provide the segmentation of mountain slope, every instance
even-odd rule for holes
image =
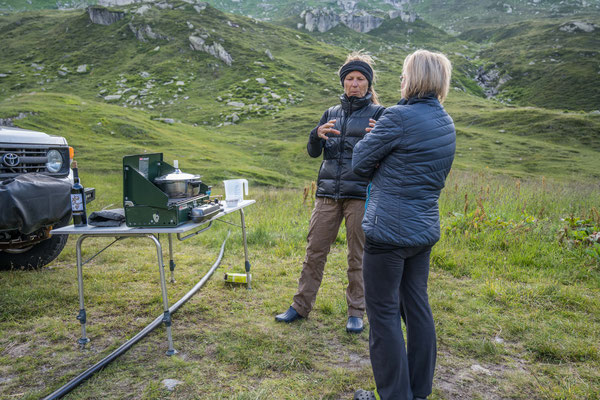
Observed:
[[[497,86],[500,92],[499,97],[504,100],[550,108],[591,111],[600,109],[600,93],[597,89],[600,85],[600,66],[598,62],[600,55],[600,18],[594,19],[558,19],[522,22],[506,26],[467,31],[460,36],[464,40],[477,41],[485,45],[479,54],[484,70],[494,77],[492,84]]]
[[[240,119],[268,115],[305,100],[307,92],[315,93],[333,84],[331,78],[343,59],[344,50],[322,44],[304,34],[242,17],[223,13],[211,7],[197,11],[190,4],[174,1],[172,9],[161,10],[153,7],[140,14],[137,7],[126,9],[122,19],[109,25],[93,24],[85,11],[76,11],[16,13],[0,18],[0,39],[3,43],[3,56],[0,61],[0,99],[25,90],[73,92],[88,98],[108,98],[113,103],[142,109],[201,124],[219,125],[235,112]],[[307,75],[314,63],[320,66]]]
[[[164,151],[169,159],[177,157],[193,164],[210,182],[233,176],[247,176],[255,183],[281,186],[296,185],[313,178],[320,160],[305,156],[306,136],[326,108],[336,103],[341,90],[337,72],[349,49],[322,43],[312,35],[180,1],[170,1],[171,8],[136,6],[110,10],[92,9],[102,13],[123,11],[123,18],[109,25],[94,24],[85,10],[14,13],[0,17],[0,39],[5,47],[0,63],[0,119],[26,115],[24,119],[14,120],[17,125],[63,135],[78,149],[78,157],[102,171],[119,174],[121,156],[132,152]],[[477,92],[469,78],[477,50],[489,44],[472,44],[461,39],[446,40],[440,35],[439,43],[454,62],[453,87],[446,105],[457,124],[459,139],[458,168],[487,168],[520,176],[542,172],[565,178],[578,171],[585,176],[599,176],[593,160],[597,157],[600,123],[598,116],[532,108],[512,108],[469,94]],[[385,106],[399,101],[399,77],[403,58],[415,47],[403,42],[400,23],[397,27],[385,25],[380,34],[362,35],[345,27],[335,27],[352,39],[346,45],[366,44],[376,58],[379,77],[376,87]]]
[[[596,0],[589,1],[581,0],[514,0],[508,1],[486,0],[411,0],[407,7],[435,26],[451,33],[459,33],[471,29],[515,23],[521,21],[549,17],[564,17],[580,15],[600,15],[600,2]]]

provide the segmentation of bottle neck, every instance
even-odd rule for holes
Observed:
[[[80,183],[79,174],[78,176],[78,171],[77,167],[74,167],[73,170],[73,177],[74,183]]]

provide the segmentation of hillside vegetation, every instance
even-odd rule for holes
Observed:
[[[333,104],[341,91],[336,72],[353,43],[326,33],[311,35],[219,11],[209,6],[198,11],[186,2],[173,2],[173,9],[150,9],[140,16],[132,7],[123,19],[107,26],[92,23],[85,10],[15,13],[0,18],[0,38],[5,45],[0,65],[0,118],[24,115],[16,124],[66,136],[84,160],[93,161],[104,170],[118,171],[122,155],[134,151],[164,149],[168,156],[180,146],[180,131],[202,144],[188,146],[188,156],[207,179],[219,180],[231,174],[246,174],[254,183],[285,186],[312,179],[318,161],[304,156],[305,137],[325,108]],[[510,108],[482,99],[482,91],[470,76],[477,67],[468,60],[476,57],[479,45],[463,40],[445,40],[443,32],[422,22],[410,34],[424,45],[427,37],[435,33],[439,39],[432,45],[449,54],[454,64],[453,88],[446,105],[457,123],[460,144],[457,165],[466,168],[485,168],[517,175],[544,173],[569,178],[574,174],[596,178],[599,174],[594,161],[598,147],[600,118],[596,115],[529,108]],[[399,98],[398,77],[402,60],[415,46],[402,38],[408,27],[399,20],[391,20],[365,36],[352,31],[351,39],[362,38],[377,58],[378,90],[385,105],[394,104]],[[221,48],[231,57],[231,65],[205,51],[192,50],[190,40],[193,36],[204,39],[206,48]],[[56,112],[66,107],[78,112]],[[340,38],[349,30],[341,27]],[[316,39],[332,41],[329,46]],[[245,155],[232,156],[239,151]]]
[[[419,1],[407,5],[430,12],[413,23],[391,18],[365,35],[340,25],[324,33],[298,30],[297,7],[323,5],[317,1],[282,1],[280,25],[224,12],[200,2],[174,0],[106,9],[44,10],[52,3],[32,0],[28,12],[3,12],[0,16],[0,118],[6,123],[65,137],[75,149],[83,184],[97,189],[88,211],[119,207],[122,202],[122,156],[163,151],[166,160],[177,160],[184,172],[197,173],[221,196],[223,179],[247,178],[256,204],[247,209],[248,243],[254,290],[222,283],[222,272],[243,272],[244,252],[239,228],[222,223],[194,239],[175,243],[176,282],[167,284],[171,304],[189,290],[212,263],[229,228],[233,231],[221,269],[173,318],[173,336],[178,355],[167,358],[163,326],[66,398],[76,399],[169,398],[222,400],[349,399],[357,388],[375,388],[368,353],[368,332],[350,336],[345,332],[346,238],[343,226],[334,243],[313,315],[296,325],[277,325],[272,317],[288,307],[298,282],[312,202],[310,190],[321,162],[306,155],[306,137],[326,108],[337,103],[341,90],[337,70],[351,50],[366,49],[376,58],[377,90],[385,106],[398,102],[401,66],[406,55],[420,47],[442,51],[452,59],[454,71],[446,108],[457,126],[457,149],[453,170],[440,199],[442,238],[433,250],[429,294],[438,332],[439,356],[431,400],[472,399],[510,399],[595,400],[600,392],[600,243],[592,242],[600,227],[599,203],[600,101],[598,97],[598,27],[594,15],[536,19],[532,16],[575,11],[576,1],[510,2],[511,14],[500,2]],[[90,343],[85,351],[78,350],[77,292],[75,246],[72,238],[59,259],[40,271],[5,271],[0,277],[0,398],[42,398],[109,353],[162,312],[154,246],[148,241],[120,241],[84,267]],[[217,0],[216,7],[234,6],[252,16],[263,2]],[[106,238],[86,241],[84,260],[111,242]],[[163,379],[180,380],[173,393],[164,388]],[[357,2],[359,7],[384,7],[378,2]],[[0,9],[16,5],[16,0],[0,0]],[[445,20],[461,36],[453,36],[440,22]],[[230,215],[226,221],[238,226],[240,216]],[[91,22],[90,14],[105,21],[108,25]],[[485,98],[495,88],[499,100]],[[263,17],[277,19],[266,7]]]
[[[411,1],[410,7],[429,22],[447,31],[459,33],[470,29],[509,24],[532,19],[550,17],[563,17],[578,18],[582,16],[593,15],[598,16],[600,12],[600,3],[596,0],[591,1],[579,0],[515,0],[509,1],[487,0],[422,0],[420,1]]]
[[[460,36],[463,40],[471,40],[485,45],[479,53],[481,65],[488,71],[493,71],[496,75],[495,83],[500,91],[499,97],[504,100],[550,108],[591,111],[600,109],[600,92],[595,88],[600,87],[600,66],[598,62],[600,55],[600,18],[575,19],[571,18],[521,22],[517,24],[484,28],[467,31]]]

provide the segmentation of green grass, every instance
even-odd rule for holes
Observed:
[[[588,217],[600,194],[595,186],[535,179],[520,180],[486,173],[477,174],[453,171],[440,201],[443,236],[433,252],[429,291],[438,334],[439,358],[432,399],[450,399],[458,393],[467,398],[488,398],[490,393],[502,398],[594,399],[600,388],[600,323],[597,312],[600,302],[600,264],[580,246],[571,247],[558,241],[558,232],[569,215]],[[113,364],[74,391],[68,398],[122,398],[123,393],[142,398],[285,399],[349,398],[358,387],[374,387],[368,357],[368,335],[349,336],[345,332],[345,237],[343,229],[332,249],[315,309],[308,319],[292,325],[277,325],[272,316],[288,307],[297,285],[311,205],[303,205],[301,190],[250,189],[258,204],[247,208],[248,239],[254,290],[221,282],[223,271],[243,272],[243,250],[239,229],[222,223],[194,239],[175,243],[177,283],[167,285],[172,303],[189,290],[212,263],[228,229],[233,229],[222,265],[206,286],[174,315],[173,333],[178,356],[165,357],[166,343],[162,326]],[[83,352],[76,348],[80,324],[74,319],[78,305],[73,241],[53,265],[40,271],[13,271],[0,274],[2,310],[0,314],[0,371],[7,380],[2,382],[3,394],[34,399],[49,393],[133,335],[162,311],[153,245],[149,241],[129,240],[117,244],[84,268],[90,347]],[[91,239],[84,247],[84,257],[107,244],[109,239]],[[169,377],[182,381],[173,394],[166,391],[159,382]],[[97,186],[103,195],[114,180],[113,175],[102,177]],[[119,193],[114,193],[100,202],[119,202]],[[476,364],[488,370],[490,375],[471,369]],[[30,380],[40,369],[46,372]],[[239,222],[234,214],[226,219]]]
[[[593,218],[598,207],[598,161],[600,116],[567,108],[571,97],[555,108],[509,106],[485,99],[471,77],[479,65],[506,54],[513,32],[500,32],[491,45],[486,36],[451,38],[424,23],[408,42],[402,26],[387,22],[380,32],[362,36],[339,27],[331,34],[309,34],[209,9],[197,14],[186,2],[173,3],[182,9],[127,18],[110,26],[91,25],[84,10],[13,13],[0,16],[0,39],[3,44],[0,85],[0,119],[26,113],[15,125],[66,137],[75,150],[83,183],[98,190],[90,211],[122,204],[122,156],[147,152],[163,152],[166,160],[179,159],[182,170],[197,173],[220,194],[223,179],[246,177],[257,204],[247,209],[248,241],[255,290],[223,284],[223,271],[243,272],[243,251],[240,232],[235,227],[221,268],[203,290],[174,316],[174,339],[179,355],[168,359],[162,327],[67,398],[116,398],[291,399],[351,399],[354,389],[375,387],[368,357],[368,335],[348,336],[345,332],[345,233],[342,228],[333,247],[315,310],[309,319],[292,326],[275,324],[273,316],[287,308],[297,286],[311,206],[302,204],[302,188],[314,180],[321,160],[306,156],[306,137],[325,108],[335,104],[340,88],[336,72],[348,51],[366,46],[377,57],[378,91],[385,106],[398,102],[402,59],[417,46],[429,45],[448,54],[454,65],[452,88],[445,106],[457,125],[457,151],[454,168],[440,202],[443,234],[432,255],[430,295],[438,333],[439,360],[432,398],[597,399],[600,390],[599,357],[600,259],[570,231],[568,220]],[[75,344],[79,332],[74,243],[72,239],[56,262],[39,271],[12,271],[0,273],[0,392],[3,398],[40,398],[110,352],[161,313],[161,299],[151,241],[121,241],[84,268],[91,347],[81,352]],[[214,228],[192,240],[176,243],[177,283],[168,285],[171,303],[188,291],[211,265],[230,225],[216,223]],[[190,51],[188,36],[195,31],[222,45],[235,59],[231,67],[206,53]],[[171,37],[143,42],[136,40],[128,23]],[[86,241],[86,256],[108,244],[108,238]],[[541,38],[541,24],[524,34],[524,45]],[[183,381],[172,394],[159,382],[169,377]],[[594,47],[592,43],[568,43],[571,49]],[[110,103],[103,96],[120,93],[123,99]],[[523,94],[535,87],[523,80]],[[88,64],[86,73],[75,72],[80,64]],[[226,104],[231,101],[246,103],[242,108]],[[233,112],[241,119],[231,125]],[[134,94],[142,103],[127,100]],[[520,55],[509,62],[523,63]],[[172,117],[173,125],[160,121]],[[237,215],[227,219],[238,224]]]

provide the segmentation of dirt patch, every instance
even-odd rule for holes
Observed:
[[[26,342],[24,343],[12,343],[7,345],[3,352],[5,354],[9,357],[15,358],[19,358],[25,356],[30,352],[31,342]]]
[[[449,400],[460,399],[470,399],[479,398],[489,400],[502,400],[515,397],[505,393],[501,394],[497,383],[508,379],[506,375],[515,373],[522,374],[529,374],[523,360],[514,359],[504,364],[483,363],[479,361],[461,358],[453,355],[449,351],[440,350],[434,378],[434,390],[441,392],[442,398]]]

